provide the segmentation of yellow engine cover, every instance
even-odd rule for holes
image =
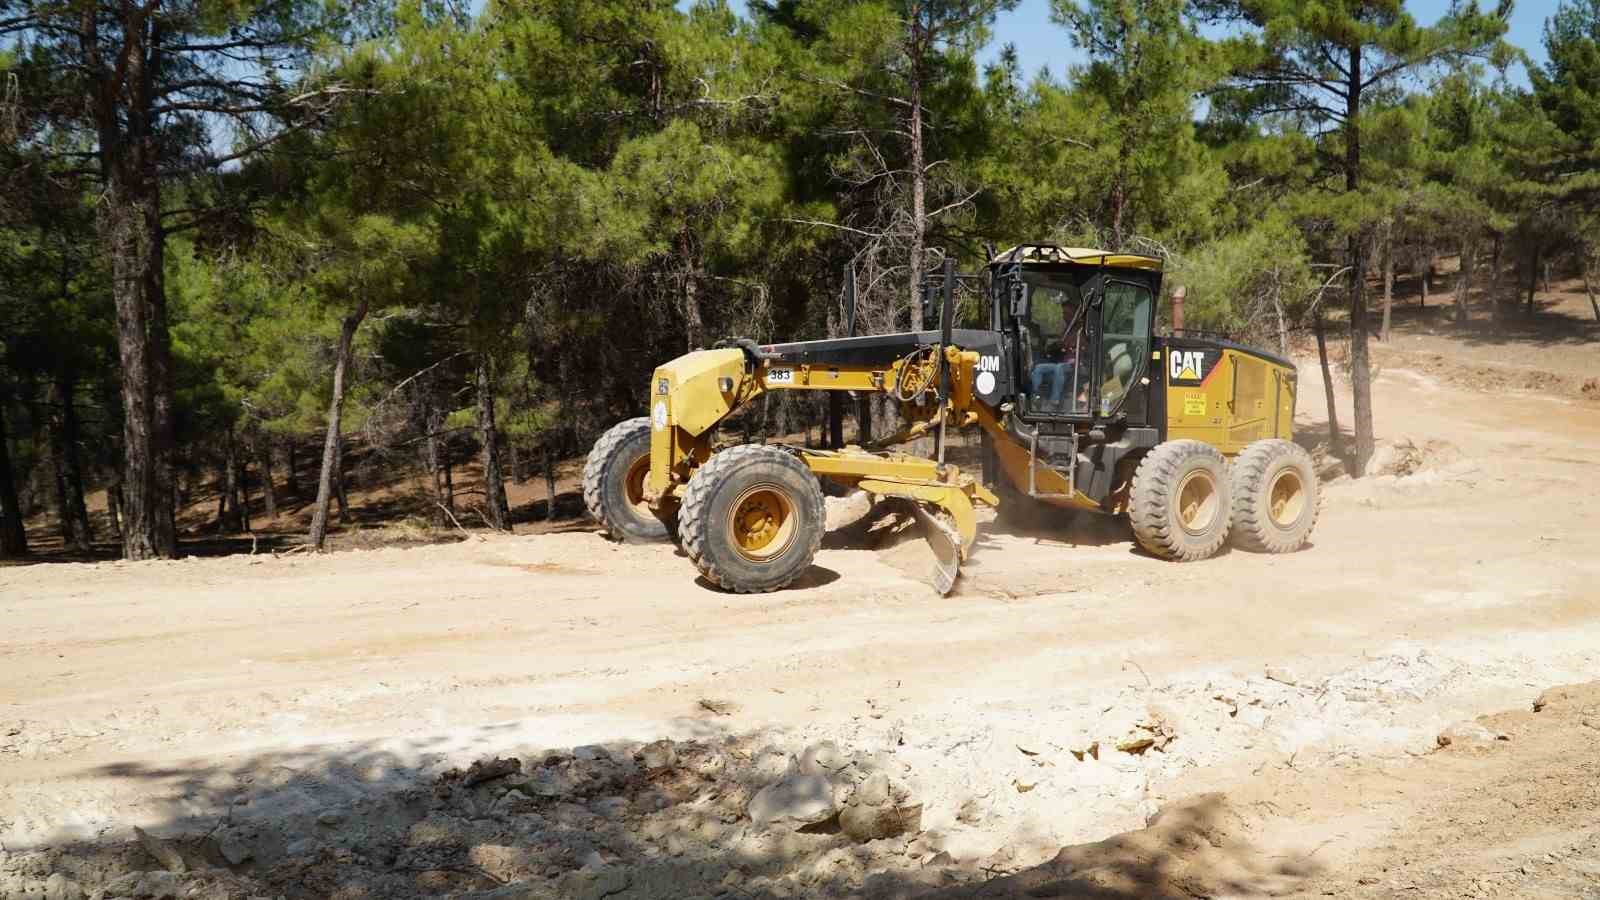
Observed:
[[[1213,445],[1226,455],[1236,454],[1253,441],[1266,438],[1292,439],[1297,381],[1295,369],[1231,347],[1201,346],[1167,346],[1157,353],[1155,361],[1162,365],[1166,384],[1167,440],[1194,439]]]

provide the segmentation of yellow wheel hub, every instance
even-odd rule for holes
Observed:
[[[623,485],[624,494],[627,502],[640,516],[650,517],[652,513],[644,495],[644,490],[650,467],[650,458],[647,454],[642,456],[631,465],[626,473]]]
[[[1306,500],[1306,490],[1299,473],[1291,469],[1285,469],[1275,477],[1270,487],[1268,497],[1268,511],[1273,524],[1282,527],[1289,527],[1298,521],[1305,508]]]
[[[781,555],[793,541],[797,530],[797,520],[794,504],[786,491],[776,485],[762,484],[749,488],[739,495],[730,507],[728,525],[734,547],[745,558],[757,562],[769,560]]]
[[[1189,472],[1180,484],[1177,493],[1177,509],[1179,522],[1185,530],[1193,534],[1203,534],[1212,526],[1219,511],[1219,501],[1217,487],[1210,473],[1203,470]]]

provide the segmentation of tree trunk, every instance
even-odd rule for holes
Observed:
[[[92,533],[84,495],[84,482],[79,454],[77,416],[74,405],[74,381],[70,374],[58,373],[51,381],[48,393],[49,416],[47,422],[49,452],[53,473],[55,507],[64,547],[84,553],[92,550]]]
[[[25,556],[28,552],[24,523],[16,487],[5,424],[5,396],[0,393],[0,558],[17,558]]]
[[[912,231],[908,268],[910,302],[910,330],[919,332],[923,326],[921,295],[921,285],[924,263],[924,245],[926,233],[926,177],[923,135],[922,97],[923,89],[923,43],[920,5],[913,9],[911,25],[912,31],[909,84],[910,119],[909,123],[910,163],[912,190]]]
[[[453,499],[447,489],[448,445],[440,440],[440,430],[443,426],[444,418],[435,408],[430,400],[424,400],[423,419],[427,434],[424,444],[425,459],[433,486],[435,503],[440,507],[437,517],[441,525],[449,523],[446,511],[453,512]]]
[[[238,453],[237,443],[235,449],[233,465],[234,471],[234,484],[236,489],[235,506],[240,532],[247,533],[252,532],[252,528],[249,510],[248,465],[248,457]]]
[[[368,301],[362,298],[355,310],[343,318],[339,340],[317,497],[309,537],[311,545],[319,552],[325,548],[328,514],[333,492],[335,471],[339,466],[339,453],[342,415],[348,370],[352,360],[352,351],[355,332],[368,312]]]
[[[122,486],[119,474],[106,489],[107,502],[107,510],[111,525],[116,534],[119,545],[124,536],[121,511],[122,507]]]
[[[1371,371],[1369,366],[1367,311],[1365,296],[1365,251],[1370,242],[1366,227],[1361,227],[1348,240],[1351,267],[1350,326],[1350,359],[1353,412],[1354,446],[1352,450],[1354,474],[1359,478],[1375,450],[1371,398]],[[1351,45],[1348,54],[1348,91],[1346,99],[1346,192],[1352,196],[1359,190],[1361,167],[1360,135],[1361,95],[1363,82],[1361,48]]]
[[[259,467],[264,503],[264,512],[267,519],[274,521],[277,517],[277,495],[272,466],[271,442],[265,434],[258,433],[253,442]]]
[[[1585,291],[1597,321],[1600,321],[1600,297],[1597,297],[1597,292],[1595,287],[1590,265],[1585,261],[1582,272]]]
[[[1287,319],[1281,296],[1281,284],[1274,288],[1273,299],[1280,354],[1286,360],[1289,356],[1289,345]]]
[[[480,353],[476,373],[477,415],[482,451],[486,517],[491,527],[502,532],[510,529],[510,516],[500,459],[500,442],[495,420],[495,401],[492,372],[493,360],[485,353]]]
[[[525,460],[525,455],[521,450],[519,441],[509,438],[506,442],[510,459],[511,477],[514,484],[523,484],[527,479],[527,472]]]
[[[298,440],[291,436],[285,441],[285,492],[298,500],[301,496],[301,492],[297,472],[298,462],[296,450]]]
[[[1431,250],[1425,254],[1425,264],[1420,274],[1420,287],[1419,306],[1426,308],[1430,289],[1434,263],[1434,258]]]
[[[1531,317],[1535,310],[1535,294],[1537,286],[1538,272],[1540,265],[1543,248],[1536,244],[1533,250],[1532,262],[1529,267],[1528,287],[1526,305],[1526,314]]]
[[[1392,226],[1386,227],[1382,258],[1384,287],[1380,339],[1385,343],[1389,343],[1391,332],[1393,288],[1394,280],[1394,260]]]
[[[337,438],[334,473],[334,490],[341,524],[350,524],[352,520],[348,498],[344,448],[341,433]]]
[[[215,491],[218,503],[215,518],[214,528],[217,535],[225,534],[229,515],[229,505],[233,497],[233,493],[229,484],[229,466],[226,455],[217,468],[215,479]]]
[[[699,297],[699,274],[692,239],[687,229],[680,232],[679,251],[685,267],[681,280],[681,313],[684,319],[687,350],[692,351],[703,348],[705,344],[704,326]]]
[[[841,391],[830,391],[828,395],[828,431],[827,448],[832,449],[841,449],[845,444],[844,431],[844,409],[845,393]]]
[[[124,557],[134,560],[174,557],[176,550],[172,472],[172,417],[170,344],[167,337],[162,278],[162,237],[160,227],[159,195],[155,177],[120,172],[129,163],[113,166],[114,173],[102,206],[102,239],[112,263],[112,291],[116,312],[124,417],[125,476]]]
[[[1313,326],[1325,390],[1325,397],[1328,415],[1328,426],[1330,449],[1334,454],[1338,455],[1341,437],[1338,420],[1332,374],[1327,350],[1324,321],[1320,309],[1314,313]]]
[[[448,510],[454,511],[453,494],[453,460],[450,443],[447,439],[442,442],[443,458],[443,485],[444,503]]]
[[[123,399],[125,463],[124,487],[125,525],[124,556],[136,560],[174,557],[177,551],[173,481],[173,371],[164,292],[164,232],[161,225],[161,139],[156,130],[153,49],[159,42],[159,21],[147,16],[150,7],[124,3],[117,27],[124,47],[116,68],[121,77],[121,91],[91,81],[85,92],[85,104],[95,117],[98,136],[98,163],[106,188],[98,203],[97,225],[102,250],[110,265]],[[101,65],[98,33],[103,20],[87,5],[80,19],[79,40],[97,70]]]
[[[1458,325],[1465,326],[1469,323],[1470,315],[1468,301],[1473,275],[1476,250],[1475,240],[1469,235],[1463,242],[1461,254],[1460,269],[1457,279],[1455,298],[1456,311],[1455,318]]]
[[[557,484],[555,462],[555,454],[548,440],[543,447],[543,466],[547,492],[547,511],[546,520],[553,522],[556,518]]]
[[[1488,292],[1492,326],[1497,333],[1500,329],[1502,316],[1501,291],[1501,269],[1503,242],[1503,236],[1498,233],[1494,235],[1489,290]]]
[[[862,394],[856,398],[858,430],[857,444],[864,447],[872,442],[874,433],[871,394]]]
[[[228,533],[230,527],[235,534],[248,531],[246,514],[241,507],[239,478],[240,468],[237,457],[237,445],[233,429],[229,427],[224,436],[224,457],[219,482],[218,534]]]

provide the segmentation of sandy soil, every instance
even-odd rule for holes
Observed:
[[[59,896],[98,885],[118,895],[426,896],[496,889],[496,896],[671,896],[690,874],[648,875],[647,860],[697,858],[705,895],[780,897],[835,893],[1148,897],[1247,894],[1600,897],[1595,787],[1600,694],[1578,687],[1540,713],[1513,712],[1469,728],[1475,716],[1529,708],[1545,689],[1600,677],[1600,559],[1594,553],[1600,411],[1580,393],[1490,389],[1393,361],[1384,363],[1374,391],[1379,435],[1405,444],[1403,475],[1329,482],[1313,547],[1283,558],[1232,552],[1196,565],[1172,565],[1136,553],[1122,530],[1087,521],[1033,534],[989,526],[956,594],[940,599],[925,586],[920,542],[868,549],[834,536],[803,583],[777,595],[742,597],[710,591],[672,547],[618,547],[587,531],[491,537],[408,549],[0,568],[0,896],[41,896],[53,871]],[[923,808],[915,834],[863,845],[827,832],[782,840],[738,828],[748,794],[793,769],[823,740],[849,758],[829,774],[842,798],[881,771]],[[496,755],[522,759],[528,784],[570,777],[591,786],[564,799],[592,804],[566,822],[556,795],[537,794],[525,818],[445,772]],[[128,843],[134,825],[164,836],[211,875],[145,885],[115,876],[160,868],[150,850]],[[659,738],[719,761],[674,768],[673,789],[642,751]],[[1323,432],[1315,365],[1302,365],[1302,434]],[[672,852],[673,829],[700,829],[713,806],[731,820]],[[539,856],[539,865],[495,866],[486,847]],[[412,857],[438,830],[458,857]],[[558,831],[590,842],[553,851]]]

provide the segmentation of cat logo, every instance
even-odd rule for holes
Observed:
[[[1173,349],[1169,350],[1168,363],[1168,373],[1170,381],[1176,383],[1196,383],[1203,382],[1210,367],[1220,355],[1219,351]]]

